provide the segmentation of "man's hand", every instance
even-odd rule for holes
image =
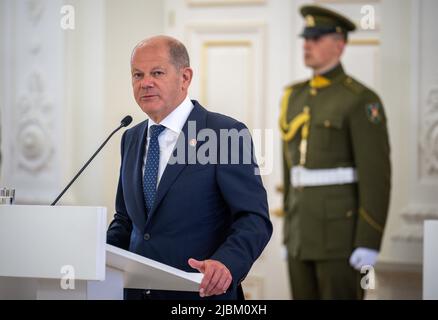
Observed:
[[[372,249],[360,247],[355,249],[351,256],[349,261],[351,266],[357,270],[361,270],[362,266],[369,265],[373,266],[376,262],[377,258],[379,252],[373,249]]]
[[[232,281],[232,276],[230,272],[226,266],[220,262],[215,260],[208,260],[200,261],[190,258],[187,263],[193,268],[204,274],[204,276],[200,286],[200,297],[206,297],[214,295],[220,295],[225,293],[229,287]]]

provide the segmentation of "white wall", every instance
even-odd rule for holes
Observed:
[[[414,114],[410,111],[412,93],[411,80],[411,72],[412,66],[411,62],[412,26],[412,10],[410,1],[397,1],[385,0],[383,8],[386,17],[382,34],[382,76],[382,98],[385,102],[390,136],[392,169],[392,185],[390,209],[381,255],[383,260],[401,260],[403,255],[410,254],[410,255],[419,254],[415,250],[410,252],[398,252],[391,240],[391,235],[400,228],[401,220],[400,214],[409,201],[409,172],[413,169],[411,160],[412,152],[408,146],[415,142],[411,137],[413,132],[406,129],[416,126],[410,122]]]
[[[69,33],[67,41],[67,54],[69,58],[69,95],[67,100],[70,106],[72,117],[72,141],[73,149],[72,154],[73,162],[69,171],[70,176],[89,158],[110,132],[117,127],[124,116],[130,114],[134,117],[133,125],[145,119],[144,115],[136,104],[132,94],[130,72],[130,58],[132,49],[138,42],[151,35],[163,33],[164,19],[163,3],[159,1],[129,0],[130,1],[105,0],[91,1],[77,0],[74,4],[77,9],[77,26],[75,31]],[[107,206],[110,220],[114,212],[114,206],[120,160],[120,140],[123,130],[112,138],[83,175],[72,188],[75,205],[92,205]]]
[[[112,0],[106,0],[107,5],[106,24],[105,67],[106,73],[105,82],[105,121],[104,125],[106,133],[112,131],[114,127],[118,125],[123,117],[128,114],[133,116],[134,120],[130,127],[147,118],[136,103],[133,97],[131,85],[130,60],[132,50],[137,43],[146,38],[158,34],[164,34],[164,2],[154,0],[130,0],[126,1]],[[106,171],[102,180],[104,188],[104,202],[110,212],[114,212],[113,208],[118,177],[120,158],[120,142],[121,133],[107,148],[105,158],[105,165]]]
[[[105,81],[106,77],[105,52],[105,36],[106,8],[104,0],[89,1],[77,0],[72,2],[75,9],[76,18],[75,29],[64,31],[65,38],[66,72],[66,91],[65,104],[69,114],[65,129],[66,139],[66,144],[70,145],[70,153],[66,158],[71,160],[65,171],[64,178],[65,184],[70,180],[103,141],[106,135],[104,128],[105,112],[113,112],[109,109],[105,111]],[[71,188],[62,203],[71,203],[75,205],[103,205],[102,179],[105,170],[103,158],[107,156],[108,150],[104,149]]]
[[[4,47],[4,36],[3,32],[0,32],[0,66],[3,66],[5,48]],[[5,17],[4,19],[5,9],[4,10],[5,3],[2,1],[0,1],[0,28],[4,29],[4,25]],[[1,72],[0,75],[0,97],[4,97],[4,76]],[[3,148],[2,146],[3,142],[3,138],[0,129],[0,166],[1,168],[2,158],[2,152]],[[0,99],[0,124],[2,121],[2,115],[4,108],[3,104],[2,103]],[[1,173],[1,169],[0,172],[0,183],[2,180]]]

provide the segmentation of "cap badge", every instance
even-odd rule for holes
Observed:
[[[307,15],[305,18],[306,27],[315,27],[315,20],[313,16],[311,15]]]

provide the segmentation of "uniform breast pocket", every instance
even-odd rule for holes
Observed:
[[[337,146],[341,146],[345,138],[343,119],[339,117],[325,117],[318,119],[314,122],[314,130],[311,134],[312,139],[311,143],[317,146],[317,148],[322,150],[329,151],[339,151]]]
[[[345,252],[349,252],[352,250],[354,238],[354,233],[357,216],[357,208],[353,197],[333,197],[325,200],[325,237],[326,249],[331,250]]]

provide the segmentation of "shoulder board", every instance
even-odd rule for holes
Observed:
[[[309,82],[309,80],[305,80],[307,81],[303,81],[290,84],[286,86],[285,86],[284,90],[290,89],[291,88],[295,90],[308,84]]]
[[[343,85],[348,89],[354,93],[358,95],[362,94],[366,89],[367,91],[367,87],[360,83],[360,82],[349,76],[345,76],[347,77],[343,80]]]

